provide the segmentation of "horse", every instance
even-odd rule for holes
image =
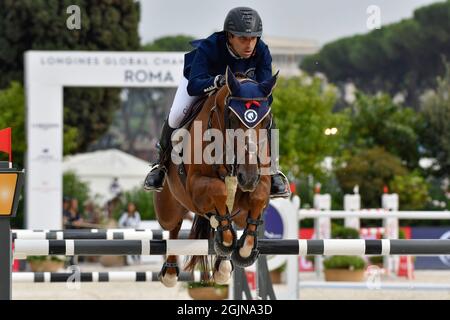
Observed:
[[[170,162],[162,191],[154,193],[154,203],[157,220],[163,229],[169,231],[170,239],[177,239],[184,218],[189,210],[195,214],[190,234],[190,239],[209,239],[214,237],[214,248],[217,254],[213,270],[213,278],[216,283],[223,284],[227,283],[235,266],[246,267],[254,263],[259,255],[257,247],[257,227],[262,223],[261,216],[269,201],[271,182],[268,172],[270,166],[270,151],[268,147],[272,117],[268,100],[276,83],[278,72],[270,79],[259,83],[241,74],[236,76],[227,67],[225,75],[226,84],[207,97],[195,119],[193,126],[187,127],[183,136],[182,153],[174,146],[171,152],[171,157],[191,155],[204,155],[208,148],[207,141],[198,138],[208,137],[218,145],[225,146],[226,152],[214,150],[214,160],[208,163],[203,160],[178,163]],[[179,271],[177,256],[168,255],[159,274],[160,281],[167,287],[173,287],[177,282]],[[184,268],[193,271],[200,263],[206,273],[210,271],[207,256],[192,256]],[[244,134],[243,144],[235,143],[237,138],[229,133],[239,132]],[[244,229],[242,236],[238,241],[232,222],[240,229]],[[217,133],[229,139],[225,144]],[[258,145],[256,141],[265,141],[264,148]],[[172,144],[176,134],[172,134]],[[265,156],[269,161],[261,161]]]

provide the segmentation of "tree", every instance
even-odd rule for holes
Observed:
[[[86,0],[37,1],[19,0],[5,0],[0,2],[0,75],[0,88],[5,88],[12,80],[22,82],[23,76],[23,55],[26,50],[107,50],[112,51],[137,50],[139,46],[138,26],[139,20],[139,3],[132,0],[115,1],[109,0],[98,0],[94,2]],[[116,89],[90,89],[66,88],[64,98],[65,111],[64,116],[64,123],[68,130],[76,128],[78,137],[76,151],[84,151],[90,143],[107,130],[112,120],[113,111],[117,109],[119,105],[118,95],[120,91]],[[78,5],[81,10],[81,30],[69,30],[66,26],[66,20],[69,16],[65,10],[71,5]]]
[[[338,149],[341,137],[345,131],[343,124],[344,120],[341,116],[332,113],[332,108],[336,99],[336,95],[334,87],[326,84],[321,78],[315,77],[302,76],[287,79],[279,78],[273,94],[274,100],[272,106],[277,128],[280,133],[280,165],[293,176],[308,175],[319,176],[324,173],[320,164],[325,157],[334,155]],[[325,130],[336,126],[340,130],[336,136],[328,136],[324,134]]]
[[[139,187],[138,187],[124,193],[124,195],[120,199],[120,203],[115,209],[113,213],[113,217],[118,221],[123,212],[126,211],[128,203],[133,202],[136,206],[137,211],[139,212],[142,220],[156,220],[156,216],[153,203],[153,196],[149,196],[149,193],[143,190]]]
[[[376,148],[362,151],[356,155],[351,157],[349,160],[336,170],[336,175],[342,190],[346,193],[353,193],[353,188],[358,184],[363,206],[367,208],[373,207],[378,208],[381,204],[381,196],[383,191],[383,187],[389,184],[393,180],[395,176],[403,176],[408,173],[407,169],[403,166],[399,158],[385,151],[383,148],[375,147]]]
[[[301,68],[309,72],[319,71],[326,74],[329,79],[338,85],[350,81],[363,91],[374,94],[380,91],[385,91],[393,95],[401,92],[405,93],[407,103],[417,109],[419,104],[419,97],[422,91],[435,85],[435,76],[443,73],[443,65],[440,55],[450,57],[450,0],[415,9],[413,18],[403,20],[397,23],[384,26],[367,34],[348,37],[326,44],[319,53],[305,58],[301,64]]]
[[[20,168],[24,166],[23,157],[26,149],[25,128],[25,109],[24,92],[22,86],[16,82],[12,82],[10,87],[4,90],[0,90],[0,130],[8,127],[12,127],[12,149],[13,155],[12,157],[15,164]],[[0,153],[0,159],[7,160],[6,154]]]
[[[190,42],[195,39],[191,36],[183,35],[178,35],[174,36],[168,36],[159,38],[153,41],[142,46],[141,50],[146,51],[181,51],[185,52],[190,51],[194,48],[190,44]]]
[[[450,177],[450,63],[446,63],[446,72],[444,76],[437,79],[438,84],[436,90],[431,90],[424,95],[422,101],[421,112],[424,118],[424,124],[421,136],[421,140],[425,149],[425,155],[434,158],[435,162],[431,171],[434,175],[444,178]],[[432,169],[437,167],[437,170]]]
[[[414,172],[403,176],[395,176],[393,180],[389,184],[391,192],[399,194],[399,204],[400,210],[420,210],[424,209],[428,200],[428,186],[424,179],[418,173]]]
[[[419,154],[419,132],[421,123],[421,119],[412,109],[403,107],[393,102],[390,96],[386,94],[382,94],[375,96],[368,96],[358,91],[354,104],[342,112],[349,117],[350,126],[348,136],[345,142],[346,148],[356,153],[360,150],[373,148],[377,146],[385,148],[385,150],[397,156],[405,162],[409,168],[415,168],[418,166]]]
[[[25,116],[25,96],[23,88],[21,84],[17,82],[12,82],[9,87],[3,90],[0,90],[0,129],[8,127],[12,127],[13,162],[19,167],[24,167],[24,156],[27,148],[26,141]],[[76,147],[77,133],[76,128],[68,128],[64,127],[64,152],[67,153],[71,152]],[[6,159],[5,155],[1,154],[0,159]]]
[[[80,213],[84,213],[84,207],[83,205],[89,198],[90,191],[89,184],[82,181],[80,179],[76,174],[76,173],[72,171],[64,172],[63,179],[63,190],[64,196],[68,196],[68,197],[77,199],[79,204],[79,209]]]

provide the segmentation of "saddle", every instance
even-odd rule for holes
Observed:
[[[196,118],[202,109],[204,104],[208,97],[208,95],[200,97],[192,103],[188,113],[186,113],[179,126],[179,128],[183,128],[189,130],[193,122]],[[181,163],[177,166],[177,170],[180,180],[185,187],[187,176],[186,169],[184,164],[181,160]],[[182,157],[182,154],[179,155]]]
[[[209,96],[207,95],[200,97],[192,103],[192,104],[189,109],[189,113],[186,113],[179,126],[179,128],[184,128],[188,130],[190,127],[194,119],[195,119],[202,109],[203,105]]]

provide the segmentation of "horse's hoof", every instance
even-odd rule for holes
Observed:
[[[229,260],[221,260],[219,265],[217,269],[214,271],[213,276],[215,283],[219,284],[219,285],[223,284],[227,284],[229,280],[231,277],[231,272],[233,271],[233,267],[231,261]]]
[[[214,243],[214,249],[216,253],[216,254],[220,255],[229,256],[233,251],[234,247],[235,246],[231,245],[229,247],[222,244],[222,243],[215,240]]]
[[[217,255],[229,256],[233,251],[233,250],[236,246],[236,234],[235,230],[231,228],[230,230],[232,233],[233,238],[232,243],[229,243],[229,245],[225,245],[225,243],[222,238],[219,234],[219,232],[215,232],[214,244],[214,248]]]
[[[215,283],[219,285],[223,285],[228,284],[231,277],[231,273],[223,273],[216,271],[213,274],[213,278]]]
[[[253,249],[253,247],[243,245],[245,246],[236,249],[239,250],[239,255],[244,258],[248,258],[251,254]]]
[[[176,274],[172,274],[167,273],[166,272],[164,276],[159,275],[159,279],[161,283],[165,285],[167,287],[173,287],[177,284],[178,278]]]
[[[178,278],[179,270],[177,263],[170,263],[166,261],[163,265],[162,269],[161,270],[158,275],[158,278],[162,284],[163,283],[166,287],[174,287],[177,283]],[[169,273],[167,272],[168,268],[175,268],[176,273]]]
[[[231,253],[231,258],[234,264],[239,267],[243,268],[251,266],[257,259],[259,255],[259,250],[255,249],[252,249],[249,256],[247,257],[242,257],[240,253],[240,252],[242,248],[237,248]]]

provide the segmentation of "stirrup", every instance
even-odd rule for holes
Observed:
[[[281,193],[270,194],[270,198],[272,199],[277,198],[286,198],[290,197],[292,193],[291,192],[288,178],[285,175],[282,171],[279,170],[278,169],[276,174],[279,174],[282,178],[284,181],[286,187],[285,192]]]
[[[143,185],[143,189],[146,191],[152,191],[161,192],[163,188],[164,182],[166,178],[167,172],[167,168],[163,165],[161,163],[158,163],[151,165],[151,168],[144,181]],[[161,185],[158,187],[154,186],[154,184],[147,183],[147,180],[149,177],[156,170],[161,170],[161,172],[155,174],[158,175],[164,175]]]

